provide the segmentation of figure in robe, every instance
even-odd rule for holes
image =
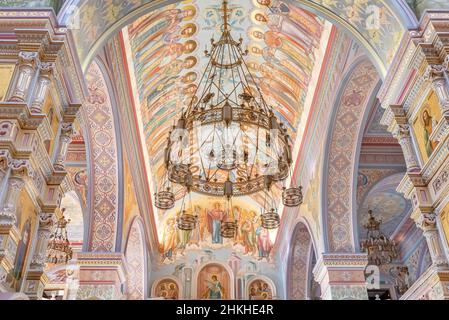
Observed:
[[[221,209],[221,205],[219,202],[215,202],[214,209],[208,212],[208,229],[209,231],[212,235],[212,243],[217,244],[221,244],[223,243],[223,239],[221,236],[220,232],[221,226],[221,222],[226,219],[226,213]]]
[[[176,239],[177,241],[176,229],[175,224],[176,222],[174,218],[169,218],[166,223],[163,234],[162,243],[160,248],[160,252],[161,252],[163,257],[161,261],[165,261],[165,259],[173,260],[173,256],[176,254]]]
[[[192,232],[192,230],[185,230],[177,229],[177,247],[180,251],[181,255],[185,256],[184,255],[184,253],[191,236]],[[179,217],[181,213],[182,212],[178,212],[177,217]],[[187,214],[190,214],[190,212],[187,212]]]
[[[225,298],[225,292],[223,287],[221,283],[216,275],[212,275],[211,280],[213,281],[206,281],[208,282],[206,291],[202,297],[208,299],[213,300],[220,300]]]
[[[253,211],[250,211],[249,215],[243,218],[243,222],[241,228],[242,233],[244,241],[243,243],[245,248],[244,254],[255,254],[256,250],[256,238],[254,224],[252,220],[254,216],[255,215]]]
[[[195,205],[194,208],[194,215],[198,217],[198,221],[196,225],[194,230],[192,230],[192,233],[190,237],[190,244],[195,245],[198,247],[199,247],[199,243],[201,236],[200,234],[201,230],[200,231],[201,226],[200,225],[201,223],[200,218],[201,220],[202,211],[204,211],[199,205]]]
[[[430,135],[432,134],[433,130],[433,118],[430,114],[428,110],[424,110],[422,114],[422,118],[424,129],[424,136],[425,148],[427,156],[430,157],[436,147],[437,143],[431,140],[430,139]]]
[[[270,239],[270,237],[269,230],[263,228],[261,224],[259,224],[256,230],[256,237],[257,241],[258,255],[259,255],[258,260],[263,260],[261,259],[265,258],[269,261],[269,256],[273,245]]]

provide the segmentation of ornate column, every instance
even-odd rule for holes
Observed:
[[[58,151],[54,165],[55,170],[58,171],[65,171],[65,161],[67,153],[68,147],[71,141],[71,137],[73,133],[73,124],[71,123],[62,123],[61,126],[61,131],[59,139],[58,150]]]
[[[321,286],[322,300],[367,300],[368,296],[365,275],[365,269],[368,263],[367,254],[323,254],[319,259],[313,271],[315,279]]]
[[[435,92],[438,98],[443,115],[447,115],[449,112],[449,85],[445,66],[436,64],[428,66],[423,76],[425,80],[430,81]]]
[[[431,257],[432,261],[432,265],[436,267],[446,269],[449,267],[447,259],[446,259],[440,239],[439,231],[437,227],[436,222],[437,216],[433,211],[428,213],[421,213],[416,220],[416,223],[419,228],[423,230],[423,234],[426,239],[427,244]]]
[[[51,77],[55,64],[51,62],[39,62],[38,66],[38,70],[39,74],[34,93],[32,104],[30,109],[31,113],[35,113],[39,114],[42,112],[42,108],[49,88],[51,83]]]
[[[38,52],[34,52],[20,51],[18,58],[17,71],[16,75],[13,80],[11,98],[10,96],[9,101],[14,102],[26,102],[29,91],[30,85],[35,75],[35,69],[38,56]]]
[[[39,224],[33,255],[31,261],[29,270],[27,274],[25,285],[24,293],[28,295],[30,299],[41,299],[44,288],[48,280],[44,272],[44,266],[45,268],[47,246],[55,220],[53,212],[42,212],[38,214]]]
[[[16,213],[17,200],[25,184],[23,177],[15,174],[13,170],[11,170],[11,175],[8,179],[5,200],[2,208],[0,211],[0,285],[6,281],[6,277],[14,267],[14,263],[18,244],[20,237],[19,233],[15,224],[17,220]],[[10,166],[16,166],[18,160],[12,160]]]
[[[398,141],[401,146],[404,156],[407,168],[407,172],[418,172],[421,170],[414,150],[410,133],[410,128],[408,124],[398,124],[393,132],[393,135]]]

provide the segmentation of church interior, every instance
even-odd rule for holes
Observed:
[[[0,1],[0,300],[449,300],[449,1],[443,0],[49,0],[26,1]]]

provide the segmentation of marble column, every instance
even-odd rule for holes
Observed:
[[[318,260],[313,271],[315,279],[321,286],[322,300],[368,300],[367,286],[365,276],[365,270],[368,263],[368,259],[366,254],[355,254],[334,253],[330,254],[323,254]]]
[[[427,243],[433,266],[440,268],[447,269],[449,266],[440,240],[440,236],[439,231],[437,227],[436,221],[437,217],[435,213],[431,212],[429,213],[421,213],[416,221],[417,226],[422,230]]]
[[[73,133],[73,124],[71,123],[62,123],[60,136],[59,138],[58,151],[54,165],[55,170],[60,171],[65,171],[65,162],[68,149],[68,147],[71,141],[71,137]]]
[[[398,141],[401,146],[406,164],[407,170],[409,172],[418,172],[421,170],[414,150],[410,133],[410,128],[408,124],[398,124],[395,131],[394,130],[393,135]]]
[[[36,65],[38,57],[38,52],[33,52],[21,51],[18,56],[17,71],[15,76],[13,80],[11,97],[10,96],[9,101],[14,102],[25,102],[27,99],[30,87],[31,84],[35,76],[36,70]]]
[[[24,289],[24,293],[28,295],[30,299],[41,299],[44,288],[48,280],[44,272],[44,269],[46,261],[46,254],[48,243],[55,220],[54,214],[51,212],[47,213],[42,211],[38,216],[39,221],[39,225],[33,253],[29,269],[27,275]]]
[[[50,62],[39,62],[38,67],[38,77],[35,89],[31,107],[30,109],[31,113],[35,113],[38,114],[42,113],[42,109],[51,83],[51,77],[55,64]]]
[[[447,115],[449,112],[449,86],[448,79],[445,66],[443,65],[429,65],[424,74],[424,79],[431,82],[434,90],[438,98],[439,102],[443,115]]]

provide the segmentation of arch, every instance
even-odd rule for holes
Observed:
[[[386,0],[371,0],[369,4],[354,4],[342,5],[336,2],[319,0],[294,0],[295,4],[328,20],[343,28],[362,44],[381,74],[385,76],[387,70],[399,45],[402,36],[407,29],[417,25],[417,19],[404,0],[398,0],[394,5]],[[115,34],[126,25],[144,15],[165,6],[181,2],[177,0],[150,0],[131,2],[126,5],[114,7],[114,15],[110,15],[110,10],[105,10],[106,3],[100,3],[93,0],[88,0],[81,2],[77,0],[67,1],[59,14],[60,24],[71,24],[71,14],[79,15],[79,19],[72,29],[74,38],[78,49],[78,54],[84,70],[85,70],[101,47]],[[358,19],[353,18],[354,13],[358,15]],[[74,6],[80,10],[73,10]]]
[[[165,276],[163,277],[158,279],[154,281],[152,286],[151,293],[151,297],[155,298],[159,296],[157,290],[161,283],[166,282],[173,282],[177,285],[178,289],[178,298],[179,300],[183,299],[183,286],[179,279],[173,276]]]
[[[61,207],[66,209],[64,214],[67,219],[70,219],[70,222],[67,226],[67,235],[70,242],[75,251],[80,251],[83,245],[84,239],[84,215],[80,199],[75,191],[72,190],[66,193],[65,193],[61,200]]]
[[[89,225],[87,240],[84,247],[87,251],[99,252],[113,252],[120,249],[121,237],[122,209],[122,186],[120,186],[122,172],[121,152],[119,141],[120,137],[114,113],[115,100],[109,79],[100,61],[96,59],[89,67],[86,73],[86,79],[89,95],[82,111],[88,155],[89,192],[88,191]]]
[[[193,286],[192,290],[194,297],[194,299],[201,299],[201,295],[198,294],[199,286],[198,288],[198,283],[200,276],[200,275],[205,268],[209,266],[216,265],[220,267],[222,267],[229,277],[229,291],[228,295],[225,299],[235,299],[235,281],[233,272],[231,268],[227,265],[219,261],[212,260],[214,261],[210,261],[200,264],[197,269],[197,270],[194,275],[193,280]]]
[[[287,297],[291,300],[305,300],[309,298],[310,294],[310,285],[309,285],[313,267],[311,261],[313,255],[315,251],[315,247],[308,227],[304,222],[301,221],[296,224],[290,243],[290,250],[288,262],[287,279]]]
[[[261,281],[267,283],[270,289],[271,289],[271,293],[272,299],[276,299],[277,295],[277,291],[276,286],[272,280],[269,277],[261,275],[257,275],[249,279],[249,280],[246,285],[245,290],[245,299],[249,300],[249,292],[251,287],[253,283],[257,281]]]
[[[374,65],[367,59],[362,57],[350,68],[345,77],[336,99],[328,133],[327,144],[324,151],[323,163],[322,204],[322,221],[324,248],[326,252],[357,252],[358,237],[355,218],[356,189],[358,161],[360,152],[362,132],[367,121],[370,106],[372,106],[380,83],[380,79]]]
[[[125,257],[127,265],[127,296],[128,300],[145,300],[147,296],[147,264],[144,231],[143,225],[139,217],[135,217],[131,225],[128,235],[125,252]]]

